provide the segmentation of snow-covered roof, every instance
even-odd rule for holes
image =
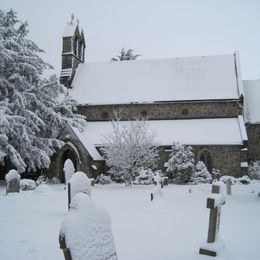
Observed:
[[[98,151],[93,143],[91,138],[89,138],[88,129],[88,127],[85,128],[87,129],[83,132],[82,132],[77,128],[71,126],[71,127],[75,134],[79,139],[82,144],[88,152],[94,161],[95,160],[104,160],[103,158]]]
[[[78,20],[75,21],[74,18],[75,17],[73,17],[70,22],[67,23],[64,31],[62,37],[70,37],[74,36],[74,34],[78,26]]]
[[[260,123],[260,79],[256,80],[244,80],[243,83],[245,96],[244,103],[245,122],[256,123]]]
[[[229,55],[207,56],[165,59],[149,60],[140,60],[116,62],[98,63],[89,63],[79,64],[72,85],[71,96],[81,104],[114,104],[138,102],[174,101],[197,100],[238,99],[242,93],[240,69],[237,58],[237,53]]]
[[[151,120],[147,122],[149,130],[155,133],[155,141],[157,145],[164,146],[170,146],[174,142],[179,142],[183,144],[194,145],[242,145],[247,139],[244,122],[241,124],[242,117],[238,118],[205,119],[175,120]],[[90,140],[94,146],[103,146],[105,136],[113,130],[110,122],[87,122],[86,131],[81,134],[80,139],[83,135],[87,146]],[[126,121],[122,121],[121,124],[126,124]]]

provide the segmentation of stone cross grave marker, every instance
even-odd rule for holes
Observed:
[[[227,195],[231,195],[231,188],[232,182],[230,178],[229,178],[226,183],[226,191]]]
[[[72,260],[71,253],[70,254],[70,250],[71,249],[67,248],[66,244],[65,235],[64,237],[61,233],[59,236],[60,249],[64,250],[63,251],[64,256],[65,260]]]
[[[220,221],[221,210],[221,206],[225,204],[225,197],[222,192],[223,192],[223,184],[219,182],[217,182],[212,185],[212,193],[207,199],[207,206],[210,210],[208,233],[208,235],[207,242],[201,245],[199,252],[201,254],[212,256],[217,256],[217,254],[224,246],[224,244],[219,240],[217,240],[218,235],[219,231]]]

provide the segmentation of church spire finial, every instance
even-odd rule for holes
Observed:
[[[74,22],[74,16],[75,18],[74,14],[71,14],[71,19],[70,24],[73,24]]]

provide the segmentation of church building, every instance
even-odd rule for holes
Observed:
[[[225,175],[241,176],[247,173],[248,159],[253,160],[260,159],[260,107],[256,101],[260,99],[260,81],[242,81],[238,52],[226,55],[193,57],[96,63],[85,62],[85,40],[83,31],[80,31],[78,23],[72,19],[67,25],[63,34],[62,65],[60,80],[68,89],[72,98],[78,102],[78,113],[86,116],[87,124],[84,133],[68,125],[61,137],[67,144],[54,156],[50,171],[62,180],[63,178],[62,167],[65,160],[69,158],[73,161],[76,168],[85,172],[91,177],[95,177],[99,174],[106,171],[105,162],[99,150],[104,144],[103,137],[113,130],[109,121],[112,111],[120,111],[122,121],[133,120],[137,118],[146,118],[149,129],[155,133],[155,141],[160,150],[160,161],[158,167],[165,172],[164,164],[168,159],[173,141],[192,146],[196,161],[204,161],[209,170],[218,169]]]

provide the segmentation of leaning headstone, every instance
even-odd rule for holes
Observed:
[[[6,196],[9,193],[19,193],[20,187],[20,181],[21,177],[16,170],[12,169],[5,175],[6,185]]]
[[[219,237],[218,233],[219,233],[220,222],[221,206],[225,204],[224,187],[222,182],[215,182],[212,186],[212,194],[208,196],[207,201],[207,206],[210,210],[209,224],[208,231],[208,235],[207,242],[202,244],[200,247],[199,253],[202,254],[212,256],[217,256],[217,255],[221,250],[224,246],[224,244]]]
[[[73,196],[70,210],[63,220],[61,226],[59,239],[60,247],[63,251],[66,260],[83,260],[81,259],[99,260],[103,259],[110,260],[118,260],[111,226],[111,221],[109,215],[105,210],[98,208],[88,195],[83,193],[78,193]]]
[[[73,174],[68,183],[68,207],[70,210],[70,204],[73,196],[78,193],[81,192],[86,194],[89,196],[91,196],[91,182],[90,180],[84,172],[78,171]]]
[[[230,178],[229,178],[226,183],[226,191],[227,195],[231,195],[231,188],[232,182]]]

